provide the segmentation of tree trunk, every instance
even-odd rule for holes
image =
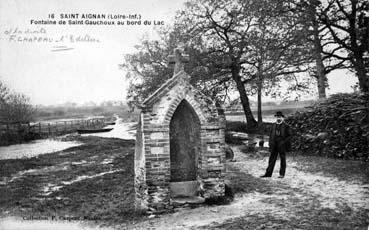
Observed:
[[[369,77],[367,73],[362,55],[356,54],[355,57],[354,63],[354,68],[358,77],[359,85],[361,92],[367,93],[368,91],[369,93]]]
[[[318,96],[318,98],[321,99],[325,99],[326,97],[326,90],[327,80],[325,74],[321,75],[323,74],[316,73],[319,74],[315,77],[317,77]],[[317,72],[319,72],[318,69]]]
[[[369,76],[367,75],[366,68],[364,62],[364,52],[358,44],[357,23],[357,15],[356,6],[359,2],[351,0],[352,7],[352,11],[350,15],[349,22],[349,32],[350,38],[351,48],[353,55],[353,57],[351,61],[358,77],[359,85],[361,92],[365,93],[369,92]]]
[[[253,128],[257,127],[257,123],[251,111],[251,110],[248,97],[247,96],[244,84],[241,80],[240,76],[239,75],[239,68],[233,68],[232,71],[232,77],[236,84],[238,90],[245,115],[247,123],[247,125],[249,128]]]
[[[323,50],[322,49],[321,42],[319,36],[319,25],[316,19],[316,11],[314,6],[312,13],[311,14],[313,29],[313,37],[314,37],[313,41],[314,49],[313,48],[315,63],[316,61],[316,74],[318,91],[319,99],[323,99],[326,98],[326,94],[327,80],[325,73],[325,69],[324,64],[322,60],[322,56],[321,55]]]
[[[258,127],[261,127],[263,123],[262,116],[262,83],[260,79],[259,80],[257,84],[257,109],[258,123]]]

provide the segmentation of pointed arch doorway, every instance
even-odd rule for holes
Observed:
[[[170,124],[170,176],[171,188],[173,195],[193,196],[197,187],[197,182],[198,166],[201,143],[201,139],[200,132],[201,128],[200,121],[196,113],[190,104],[186,100],[182,100],[173,114]]]

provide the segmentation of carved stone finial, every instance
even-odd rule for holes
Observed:
[[[184,63],[188,63],[189,61],[189,55],[185,54],[182,54],[182,53],[179,48],[177,48],[174,50],[174,54],[169,56],[169,64],[174,64],[174,75],[183,70],[184,70]]]

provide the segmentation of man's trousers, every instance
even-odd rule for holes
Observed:
[[[266,176],[272,176],[274,168],[278,155],[279,153],[281,165],[280,166],[280,170],[279,172],[280,176],[284,176],[285,175],[286,167],[286,154],[285,149],[283,145],[283,142],[279,141],[278,141],[273,145],[275,146],[271,149],[271,153],[269,159],[268,167],[266,171]]]

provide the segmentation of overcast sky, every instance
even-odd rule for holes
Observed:
[[[67,101],[81,103],[90,101],[99,102],[106,100],[125,100],[127,82],[124,77],[124,72],[118,66],[123,60],[124,55],[134,51],[134,45],[138,44],[142,35],[147,33],[154,38],[153,26],[139,25],[135,26],[123,25],[108,26],[74,25],[30,25],[31,20],[47,20],[49,14],[55,14],[54,20],[59,21],[61,14],[79,14],[79,21],[82,14],[107,14],[117,15],[140,14],[143,20],[163,20],[165,25],[169,25],[176,11],[182,7],[184,0],[47,0],[0,0],[0,79],[4,81],[13,89],[28,95],[34,104],[43,104],[47,105],[63,103]],[[350,86],[357,80],[347,75],[344,70],[329,77],[330,89],[329,93],[351,90]],[[18,41],[19,36],[21,40],[37,37],[53,39],[51,42],[32,42]],[[74,39],[79,36],[95,40],[95,42],[70,42],[71,35]],[[37,34],[26,33],[27,29],[41,32]],[[64,39],[60,40],[63,35]]]

